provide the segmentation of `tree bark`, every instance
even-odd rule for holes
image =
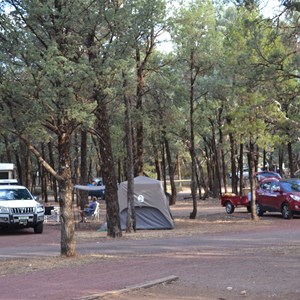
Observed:
[[[291,178],[294,177],[294,168],[293,159],[292,144],[290,141],[287,146],[288,148],[288,159],[289,163],[290,175]]]
[[[195,65],[194,51],[192,50],[191,49],[190,58],[190,87],[189,104],[190,114],[189,112],[190,132],[190,144],[191,166],[191,191],[193,203],[193,209],[191,213],[190,214],[190,219],[195,219],[197,215],[197,186],[196,169],[195,146],[194,123],[194,86],[195,78],[193,72]]]
[[[107,235],[111,237],[121,237],[122,233],[120,225],[119,209],[118,198],[117,190],[118,190],[112,149],[108,116],[107,115],[107,109],[105,99],[99,95],[95,92],[94,97],[98,104],[95,112],[96,118],[95,127],[98,138],[101,158],[102,163],[101,167],[103,176],[103,180],[105,183],[105,196],[107,211]],[[101,94],[100,90],[98,94]]]
[[[227,193],[227,183],[226,170],[225,157],[223,143],[224,145],[223,133],[222,128],[221,113],[220,111],[218,123],[219,131],[220,146],[221,156],[222,172],[222,176],[223,182],[224,192]],[[221,185],[222,187],[222,184]]]
[[[136,161],[134,175],[136,176],[145,174],[144,173],[144,135],[143,122],[141,117],[136,126]],[[143,105],[142,101],[144,85],[144,71],[143,73],[144,64],[141,60],[140,50],[136,49],[137,82],[136,103],[136,108],[138,112],[139,112],[142,117],[143,114]]]
[[[230,157],[231,163],[231,182],[232,192],[236,194],[238,194],[238,181],[236,163],[237,149],[235,140],[232,133],[229,134],[230,146],[230,153],[231,159]]]
[[[169,176],[171,188],[171,194],[169,198],[169,205],[173,205],[176,203],[176,199],[177,193],[175,182],[175,169],[172,162],[171,154],[170,150],[169,143],[168,139],[166,138],[166,134],[167,133],[163,132],[164,141],[165,145],[166,154],[168,165],[169,172]]]
[[[48,202],[47,184],[47,173],[45,169],[43,168],[42,167],[40,171],[41,183],[41,196],[44,202]],[[45,152],[45,147],[43,143],[41,143],[41,149],[43,158],[46,159]]]
[[[70,139],[72,135],[63,133],[58,136],[58,149],[59,157],[60,175],[64,180],[59,181],[59,202],[60,206],[61,234],[61,255],[67,257],[76,256],[76,242],[75,233],[73,212],[72,199],[72,194],[73,188],[71,172],[71,165],[72,165],[70,152],[71,146]]]
[[[128,86],[126,75],[127,74],[123,73],[123,88],[124,98],[123,96],[125,107],[125,132],[126,136],[127,162],[127,213],[126,228],[126,232],[130,233],[133,229],[134,233],[136,230],[136,219],[134,201],[134,161],[133,157],[132,138],[132,133],[131,110],[131,105],[130,100],[127,94],[127,84]]]
[[[239,161],[238,160],[239,166],[239,193],[241,196],[242,192],[244,186],[243,171],[243,158],[244,150],[244,146],[241,142],[240,146]]]
[[[52,182],[52,188],[54,195],[54,201],[57,202],[58,202],[58,193],[57,182],[56,178],[49,173],[50,175],[50,179]],[[48,144],[49,160],[50,164],[55,171],[55,164],[54,160],[53,151],[52,143],[50,141]]]
[[[255,148],[253,143],[252,142],[252,138],[250,137],[249,145],[249,149],[247,157],[248,157],[248,161],[249,177],[250,188],[251,198],[251,219],[254,220],[258,220],[258,217],[256,213],[256,198],[255,189],[254,180],[253,176],[255,167]]]
[[[86,185],[88,181],[87,170],[87,132],[84,128],[81,131],[81,144],[80,161],[80,184],[82,185]],[[79,193],[79,204],[82,211],[88,202],[88,192],[80,190]]]
[[[160,161],[159,151],[156,143],[155,140],[154,136],[152,136],[152,144],[154,156],[155,164],[155,168],[157,176],[157,180],[162,180],[162,169]]]
[[[212,134],[212,142],[211,142],[213,157],[212,164],[213,162],[215,176],[213,178],[214,185],[213,194],[214,197],[218,197],[221,193],[221,179],[220,175],[219,158],[218,151],[216,143],[216,133],[215,126],[212,119],[211,121],[210,119]]]

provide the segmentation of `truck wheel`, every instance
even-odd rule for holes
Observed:
[[[34,233],[37,234],[41,234],[43,231],[43,222],[41,222],[37,223],[37,224],[34,228]]]
[[[282,215],[284,219],[291,219],[292,217],[292,213],[288,205],[289,204],[284,204],[282,207]]]
[[[232,214],[234,211],[234,205],[233,207],[232,203],[228,202],[226,202],[225,207],[227,214]]]
[[[259,216],[264,216],[262,215],[266,212],[264,211],[263,211],[261,206],[258,202],[256,205],[256,214]]]

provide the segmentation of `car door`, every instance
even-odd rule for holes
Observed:
[[[273,181],[270,186],[270,191],[266,201],[267,201],[267,205],[270,211],[281,211],[281,205],[283,196],[282,193],[279,181]]]
[[[262,207],[266,207],[268,203],[268,197],[269,199],[271,181],[266,179],[259,184],[259,185],[256,191],[256,200]]]

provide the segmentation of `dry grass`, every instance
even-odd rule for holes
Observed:
[[[61,257],[47,257],[25,258],[21,258],[5,259],[5,268],[0,268],[0,277],[13,274],[25,274],[34,272],[42,270],[56,269],[63,268],[69,266],[76,266],[85,265],[91,263],[95,263],[95,261],[99,261],[103,260],[112,259],[113,257],[105,255],[94,254],[85,255],[77,256],[69,258]],[[116,257],[113,258],[116,259]]]

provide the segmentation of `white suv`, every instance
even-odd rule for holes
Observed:
[[[0,228],[11,228],[15,227],[20,228],[27,228],[31,227],[34,229],[34,233],[43,233],[44,212],[44,208],[42,204],[37,201],[37,198],[32,196],[32,195],[26,187],[18,185],[0,185]]]

